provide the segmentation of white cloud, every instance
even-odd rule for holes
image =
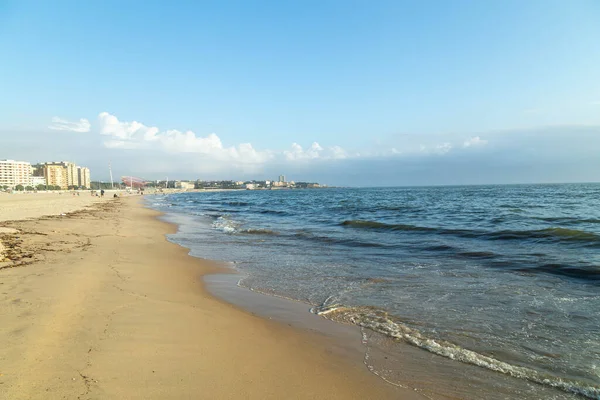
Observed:
[[[313,142],[309,149],[305,151],[302,146],[296,143],[292,143],[291,150],[287,150],[283,152],[284,156],[289,160],[313,159],[320,158],[320,153],[324,150],[317,142]]]
[[[103,143],[106,148],[117,149],[137,149],[141,148],[141,144],[136,142],[121,140],[108,140]]]
[[[452,148],[452,145],[449,143],[442,143],[444,144],[440,144],[435,147],[434,152],[438,154],[445,154],[449,152]]]
[[[157,127],[148,127],[143,124],[136,121],[130,122],[122,122],[117,119],[117,117],[106,112],[103,112],[98,115],[100,134],[112,136],[124,140],[134,140],[139,139],[150,140],[154,140],[159,131]]]
[[[154,135],[151,141],[159,141],[164,147],[168,151],[175,153],[183,152],[184,153],[191,153],[210,154],[223,150],[223,146],[221,140],[216,134],[212,133],[205,137],[197,137],[194,132],[191,131],[181,132],[177,130],[169,130],[161,134]]]
[[[318,142],[313,142],[311,146],[308,149],[304,150],[302,146],[297,143],[292,143],[290,150],[283,151],[283,154],[287,160],[291,161],[298,160],[308,160],[321,159],[325,160],[338,159],[344,159],[349,157],[348,153],[341,146],[334,146],[324,149]]]
[[[80,132],[84,133],[90,131],[91,125],[88,120],[83,118],[76,122],[70,121],[57,117],[53,117],[52,122],[48,127],[49,129],[54,130],[67,131]]]
[[[348,154],[344,149],[339,146],[334,146],[330,148],[330,150],[332,154],[332,158],[337,159],[343,159],[348,158]]]
[[[100,134],[110,136],[114,139],[104,142],[105,147],[123,149],[158,148],[171,153],[193,153],[200,154],[212,159],[223,161],[233,161],[241,163],[262,163],[272,158],[273,154],[269,150],[257,151],[249,142],[230,147],[224,147],[220,139],[216,134],[212,133],[205,137],[198,136],[192,131],[167,130],[162,132],[156,127],[149,127],[137,121],[129,122],[119,121],[117,117],[106,112],[101,112],[98,117]]]
[[[463,145],[464,148],[481,146],[485,146],[488,142],[489,141],[481,139],[478,135],[469,139],[464,142]]]
[[[439,144],[429,147],[422,144],[419,147],[419,151],[427,155],[433,154],[437,154],[442,155],[448,153],[453,147],[454,146],[450,143],[447,142]]]

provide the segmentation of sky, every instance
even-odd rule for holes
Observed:
[[[65,159],[90,168],[93,180],[107,180],[109,162],[115,175],[131,175],[149,179],[272,179],[283,173],[291,180],[353,186],[376,186],[600,181],[600,2],[596,0],[335,1],[329,0],[278,1],[54,1],[0,0],[0,158],[39,162]]]

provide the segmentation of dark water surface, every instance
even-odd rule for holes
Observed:
[[[486,370],[527,384],[521,396],[531,398],[567,398],[574,395],[600,399],[600,184],[566,184],[562,185],[530,185],[210,192],[152,196],[148,200],[154,208],[165,211],[181,225],[173,240],[192,249],[192,255],[231,262],[246,276],[239,284],[257,291],[310,303],[313,312],[333,320],[355,324],[364,328],[365,340],[371,337],[386,346],[399,342],[421,350],[423,354],[436,354],[448,362]],[[390,362],[382,363],[380,374],[393,381],[402,379]],[[508,391],[504,398],[517,396]]]

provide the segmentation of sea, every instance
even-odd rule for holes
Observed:
[[[180,225],[177,233],[168,239],[188,248],[193,256],[227,262],[240,274],[238,286],[267,295],[290,299],[305,305],[306,312],[361,329],[367,368],[391,384],[412,388],[427,398],[506,399],[600,399],[600,184],[562,184],[313,189],[200,192],[147,196],[148,205],[165,213],[165,218]]]

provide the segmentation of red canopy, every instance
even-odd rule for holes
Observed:
[[[145,181],[144,179],[130,176],[125,176],[121,177],[121,181],[127,186],[130,186],[134,188],[140,188],[144,186],[145,185]]]

